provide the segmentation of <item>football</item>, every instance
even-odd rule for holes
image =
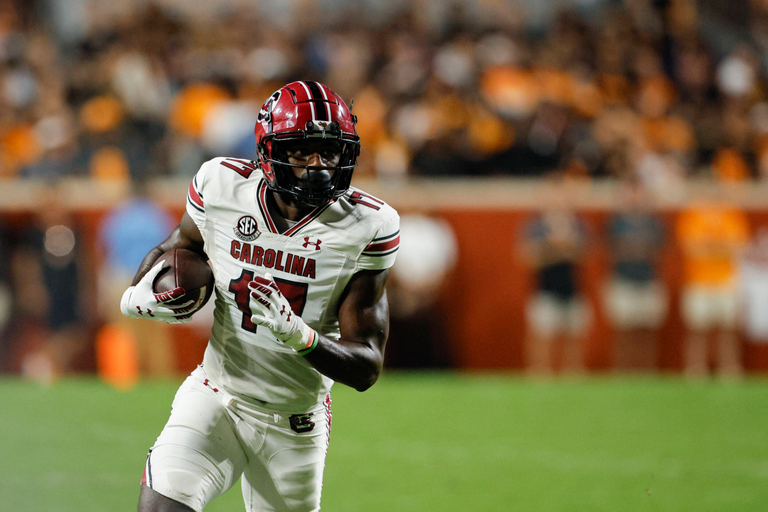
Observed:
[[[214,275],[206,260],[196,252],[185,249],[172,249],[162,255],[155,264],[166,261],[171,265],[161,270],[153,284],[153,291],[157,294],[174,290],[179,287],[185,289],[185,295],[166,303],[172,306],[182,304],[194,299],[195,303],[189,306],[193,312],[203,307],[211,297],[214,287]]]

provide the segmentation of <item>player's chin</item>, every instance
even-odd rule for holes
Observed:
[[[332,198],[330,195],[309,195],[285,194],[282,197],[285,203],[297,208],[316,208],[328,204]]]
[[[322,198],[324,199],[310,200],[304,201],[304,203],[303,204],[309,207],[315,208],[323,206],[327,204],[332,200],[328,198]]]

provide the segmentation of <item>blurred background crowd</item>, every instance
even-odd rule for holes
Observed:
[[[2,1],[0,5],[0,90],[3,107],[0,119],[0,172],[5,177],[32,178],[87,175],[97,179],[191,174],[211,155],[253,156],[252,118],[266,96],[296,76],[329,83],[348,101],[353,99],[366,149],[358,173],[386,178],[414,175],[540,175],[557,168],[581,176],[634,177],[661,189],[693,175],[710,175],[729,180],[761,179],[768,174],[768,106],[765,99],[768,4],[758,0],[727,5],[711,0],[585,0],[567,2],[408,0],[388,1],[305,0],[245,2],[240,0],[202,2],[199,7],[177,0],[135,0],[116,3],[85,0]]]
[[[585,366],[584,338],[596,321],[611,324],[613,345],[621,348],[608,366],[658,368],[658,344],[646,331],[657,331],[678,308],[687,334],[678,365],[693,374],[704,374],[711,362],[725,373],[738,376],[744,367],[739,316],[752,318],[746,330],[755,341],[768,338],[764,316],[768,239],[757,236],[761,223],[723,196],[729,184],[760,183],[768,177],[768,1],[723,2],[715,0],[365,0],[221,0],[201,2],[178,0],[0,0],[0,178],[6,183],[28,180],[55,184],[69,178],[133,184],[124,204],[94,222],[95,256],[78,246],[78,212],[64,206],[53,185],[38,202],[45,207],[22,219],[6,207],[2,260],[0,370],[45,374],[94,366],[85,358],[111,314],[82,290],[98,290],[101,297],[124,285],[147,250],[161,240],[175,219],[147,197],[144,183],[157,179],[187,180],[212,156],[254,157],[253,122],[263,100],[284,83],[298,79],[320,80],[353,104],[363,148],[355,179],[408,184],[418,177],[533,177],[553,187],[546,205],[515,224],[515,236],[502,242],[502,252],[528,270],[524,306],[510,316],[529,341],[513,364],[543,372],[562,367],[577,371]],[[393,337],[412,340],[392,346],[392,366],[462,366],[461,357],[435,347],[447,327],[439,302],[466,249],[457,224],[409,204],[404,210],[402,262],[392,276]],[[619,182],[617,206],[597,220],[574,210],[569,182]],[[673,195],[698,178],[717,184],[703,196],[661,216],[653,201]],[[604,245],[602,285],[584,286],[580,273],[598,239]],[[672,243],[679,254],[680,268],[671,290],[663,252]],[[136,217],[156,220],[153,230],[130,228]],[[719,333],[715,343],[704,335],[714,329]]]

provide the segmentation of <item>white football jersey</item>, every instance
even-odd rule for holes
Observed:
[[[386,269],[393,265],[399,242],[399,218],[396,211],[382,201],[352,187],[344,196],[316,209],[285,232],[278,233],[267,206],[267,195],[270,191],[261,171],[253,161],[230,158],[217,158],[204,163],[190,184],[186,210],[199,229],[215,276],[216,289],[214,323],[203,363],[206,373],[216,384],[241,397],[267,403],[275,410],[296,413],[310,410],[328,394],[333,381],[321,374],[296,352],[277,341],[268,328],[254,325],[250,318],[248,283],[257,275],[271,274],[297,314],[313,329],[331,339],[340,339],[338,311],[341,296],[352,276],[360,270]]]

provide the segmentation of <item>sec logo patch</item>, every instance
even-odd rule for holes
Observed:
[[[259,237],[261,233],[258,231],[256,220],[251,216],[243,216],[238,221],[234,229],[235,235],[240,239],[244,241],[252,241]]]

